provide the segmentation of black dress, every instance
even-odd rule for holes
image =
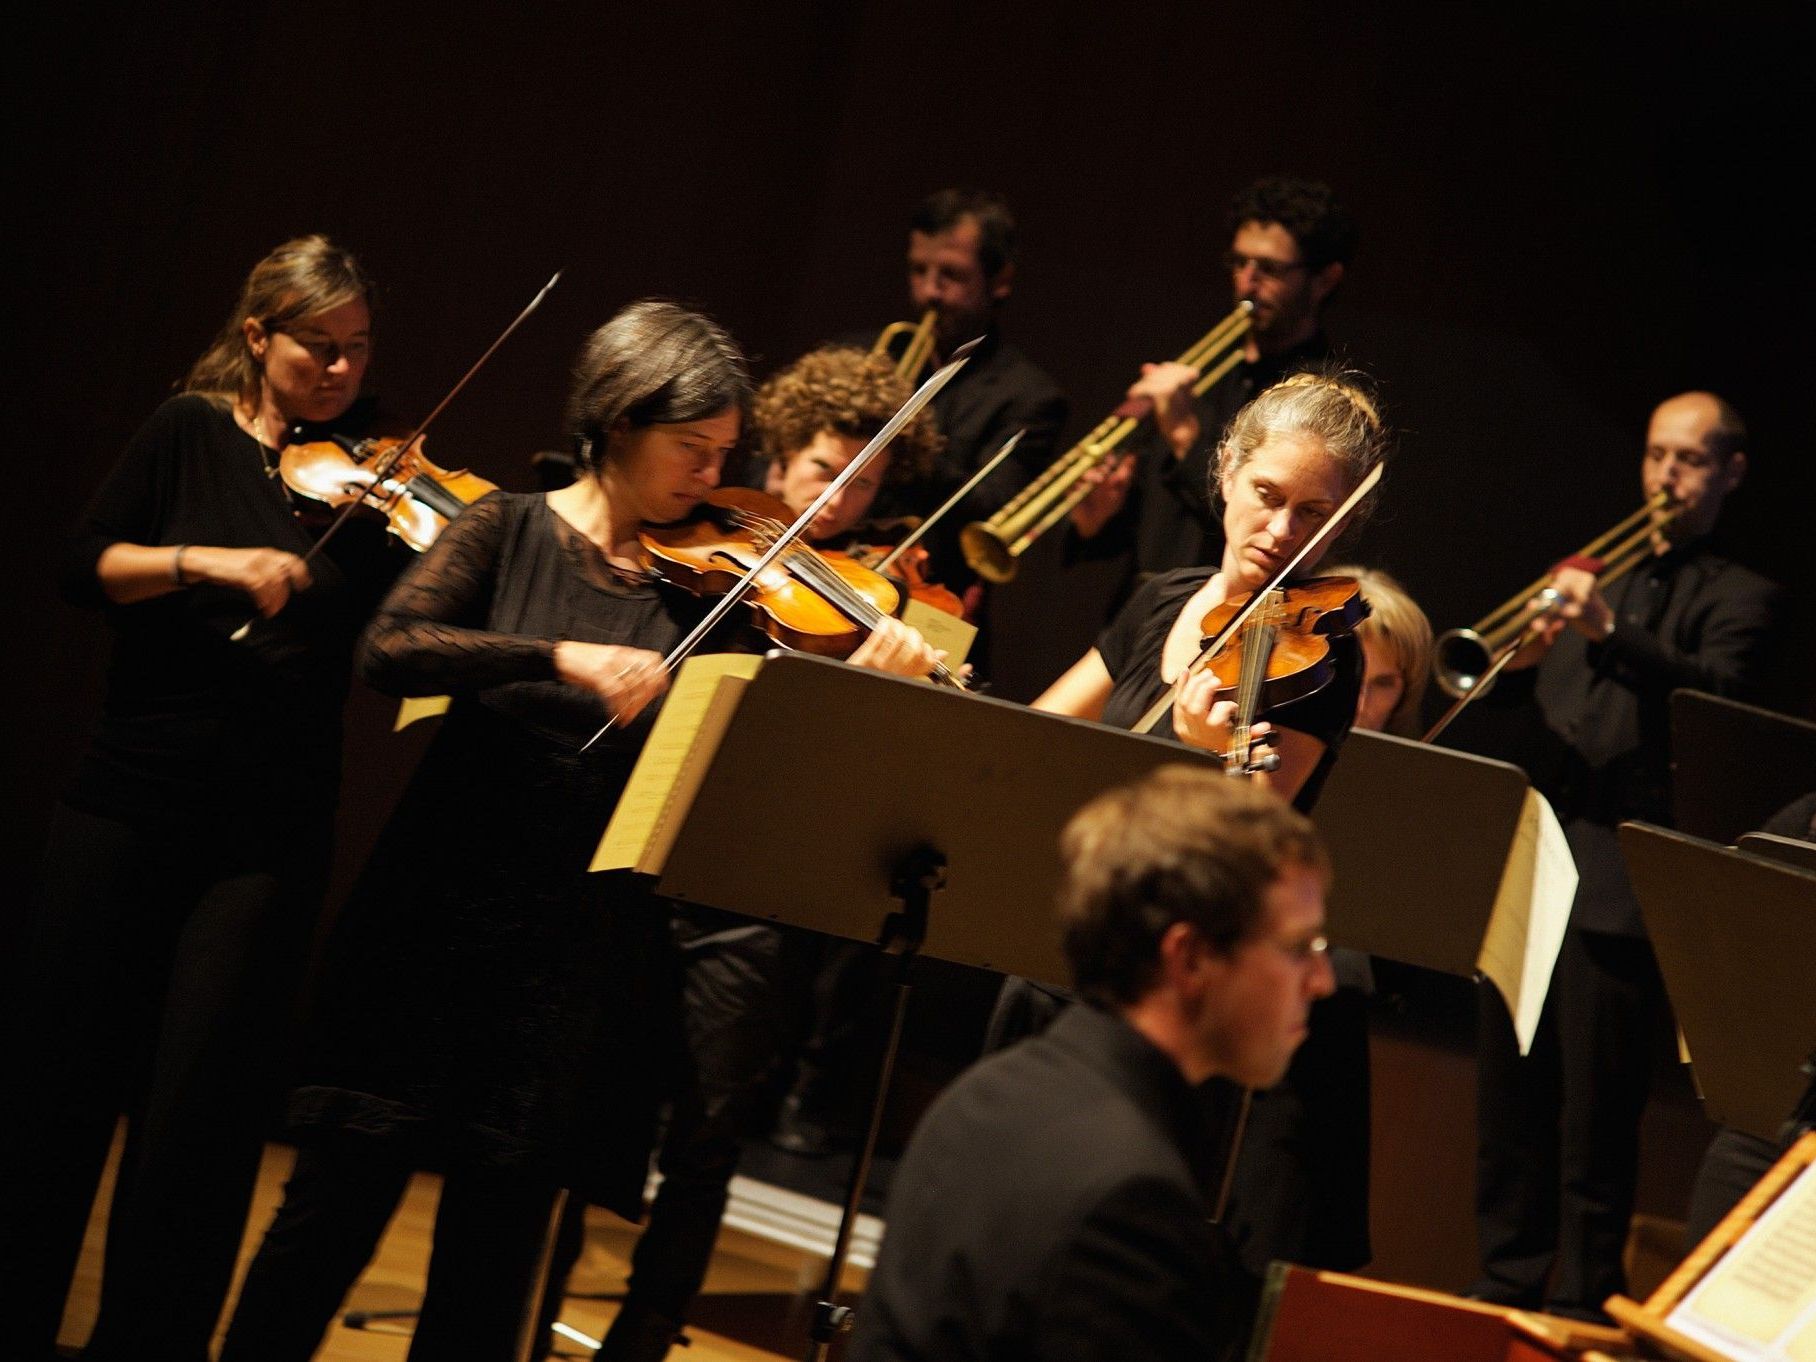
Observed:
[[[307,1358],[372,1251],[413,1167],[444,1173],[428,1285],[413,1335],[412,1358],[504,1355],[514,1346],[559,1187],[633,1218],[639,1217],[656,1111],[679,1055],[678,970],[665,905],[625,875],[588,873],[587,866],[653,721],[653,708],[580,751],[608,715],[598,698],[555,679],[556,640],[619,644],[667,653],[706,609],[687,592],[621,573],[540,496],[495,493],[463,512],[387,599],[363,641],[361,673],[377,687],[399,694],[451,694],[454,702],[347,902],[329,944],[291,1120],[303,1153],[249,1272],[221,1358],[265,1361]]]
[[[586,868],[653,720],[653,707],[582,754],[580,747],[607,719],[601,701],[554,678],[553,653],[557,638],[668,651],[704,612],[698,599],[668,585],[626,580],[539,495],[493,494],[463,513],[380,609],[362,649],[361,672],[380,689],[400,694],[452,693],[454,703],[346,905],[329,948],[314,1036],[290,1114],[300,1132],[341,1128],[382,1137],[415,1166],[513,1168],[637,1218],[662,1077],[671,1067],[676,1034],[674,969],[666,906],[621,874],[589,874]]]
[[[33,918],[9,988],[4,1050],[10,1108],[0,1126],[0,1237],[22,1260],[0,1259],[10,1330],[24,1352],[49,1352],[117,1114],[126,1109],[128,1141],[111,1210],[106,1281],[90,1357],[202,1356],[229,1285],[266,1127],[281,1089],[283,1038],[317,917],[328,865],[350,657],[361,626],[404,558],[375,523],[348,524],[309,564],[313,584],[237,642],[230,637],[255,612],[243,592],[199,584],[124,606],[106,599],[96,569],[111,545],[273,547],[302,555],[314,544],[269,468],[277,456],[239,428],[224,403],[191,394],[165,401],[130,442],[79,521],[61,569],[65,595],[104,612],[114,635],[102,715],[53,816]]]

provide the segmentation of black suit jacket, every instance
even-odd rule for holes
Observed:
[[[1553,804],[1568,836],[1580,876],[1572,920],[1582,929],[1635,937],[1645,933],[1614,831],[1621,821],[1633,818],[1668,826],[1671,812],[1669,696],[1674,689],[1689,688],[1725,696],[1751,699],[1764,679],[1779,601],[1779,590],[1764,578],[1718,555],[1700,540],[1648,561],[1608,589],[1617,624],[1608,641],[1593,644],[1575,630],[1565,630],[1536,671],[1503,676],[1489,698],[1501,707],[1536,698],[1540,725],[1528,725],[1526,749],[1518,759]]]
[[[929,576],[950,588],[961,589],[975,579],[958,549],[958,532],[967,523],[988,518],[1053,461],[1069,405],[1056,382],[993,329],[961,370],[931,402],[936,424],[948,442],[929,480],[912,485],[887,488],[877,514],[925,516],[937,508],[990,459],[1017,430],[1027,430],[1014,455],[968,495],[923,541],[929,551]]]
[[[1193,1167],[1190,1152],[1207,1150],[1193,1093],[1171,1061],[1116,1016],[1077,1005],[1041,1035],[985,1059],[952,1084],[922,1119],[890,1189],[883,1246],[858,1315],[851,1362],[1011,1359],[1092,1360],[1177,1359],[1204,1362],[1229,1354],[1240,1326],[1238,1272],[1220,1232],[1209,1223],[1205,1171]]]

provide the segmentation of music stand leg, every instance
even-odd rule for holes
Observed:
[[[894,957],[894,1006],[889,1033],[877,1075],[866,1129],[852,1167],[835,1241],[811,1323],[807,1362],[823,1362],[833,1341],[850,1330],[855,1320],[854,1308],[837,1304],[838,1290],[879,1134],[904,1026],[911,989],[908,976],[910,962],[924,940],[932,895],[944,882],[946,859],[931,848],[921,848],[905,857],[892,879],[891,893],[903,902],[903,910],[890,916],[883,929],[883,950]]]

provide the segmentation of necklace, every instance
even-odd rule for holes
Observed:
[[[245,434],[254,441],[265,473],[268,478],[276,479],[279,474],[278,460],[274,457],[276,452],[268,445],[259,432],[256,413],[250,416],[243,416],[237,402],[231,411],[236,423]]]

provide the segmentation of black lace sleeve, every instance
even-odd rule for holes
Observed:
[[[492,631],[484,627],[497,582],[497,567],[507,527],[507,503],[501,495],[490,494],[464,511],[404,574],[379,609],[359,644],[358,665],[361,676],[376,689],[392,695],[417,695],[476,690],[513,682],[554,679],[554,641]]]

